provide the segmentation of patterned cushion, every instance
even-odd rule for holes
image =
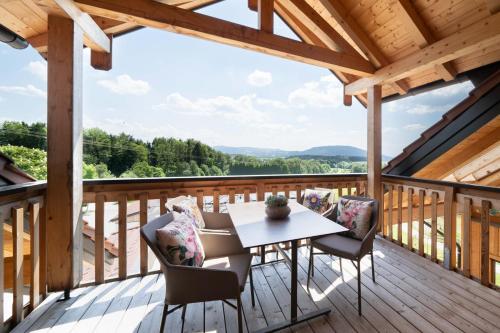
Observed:
[[[329,207],[330,203],[329,201],[332,194],[329,190],[306,189],[304,195],[304,200],[303,205],[308,208],[320,214],[325,212]]]
[[[181,200],[176,201],[172,206],[172,207],[175,212],[182,213],[190,217],[193,223],[198,229],[205,228],[205,224],[202,213],[198,206],[197,206],[195,198],[188,196]]]
[[[181,265],[201,267],[205,257],[204,249],[196,229],[193,225],[191,218],[186,215],[174,212],[174,220],[161,229],[156,230],[156,234],[160,249],[170,264],[177,265]]]
[[[370,221],[373,201],[361,201],[343,198],[340,198],[338,203],[337,222],[349,230],[344,235],[357,239],[362,240],[368,232],[370,228]]]
[[[335,189],[331,189],[325,188],[315,187],[315,190],[322,191],[327,191],[331,193],[329,197],[329,203],[333,205],[334,204],[338,201],[335,200],[337,199],[335,193],[336,190]]]

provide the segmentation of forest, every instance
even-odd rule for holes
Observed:
[[[188,176],[254,175],[259,174],[305,174],[366,172],[366,161],[341,161],[337,158],[306,156],[308,157],[277,158],[267,159],[241,155],[234,156],[222,153],[199,141],[192,139],[183,140],[172,138],[158,137],[149,142],[138,139],[124,133],[112,134],[97,128],[84,129],[83,140],[83,175],[85,179],[110,178],[120,177],[125,178]],[[47,131],[45,123],[32,123],[5,121],[0,125],[0,151],[11,158],[21,168],[38,179],[46,179],[46,165]]]

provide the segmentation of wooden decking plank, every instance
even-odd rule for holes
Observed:
[[[98,297],[100,297],[108,291],[116,286],[116,284],[103,284],[94,288],[94,289],[78,298],[71,306],[65,309],[65,312],[53,326],[50,331],[52,333],[59,333],[72,332],[75,327],[79,321],[84,315],[88,309]]]
[[[290,320],[291,300],[289,289],[283,284],[283,282],[272,265],[262,266],[262,271],[271,291],[272,291],[277,302],[281,309],[284,316],[285,316],[286,320]],[[313,331],[307,322],[291,327],[293,332],[299,331],[308,332],[312,333]],[[300,316],[303,313],[299,307],[296,314]]]
[[[122,287],[120,293],[115,297],[110,305],[103,315],[96,328],[95,327],[95,332],[100,332],[105,333],[114,332],[120,323],[122,319],[124,314],[137,290],[137,288],[141,279],[139,277],[126,280],[120,283]]]
[[[315,268],[325,276],[330,282],[336,286],[335,288],[339,290],[350,302],[357,312],[357,287],[353,288],[346,279],[341,278],[340,272],[337,272],[330,267],[321,260],[317,260],[319,256],[316,256],[315,264]],[[372,323],[377,330],[387,332],[398,332],[398,330],[389,322],[367,301],[365,292],[362,296],[362,316]]]
[[[337,287],[340,282],[333,284],[323,275],[317,267],[314,267],[315,275],[312,280],[317,286],[321,292],[325,294],[326,296],[344,316],[346,319],[357,332],[375,332],[378,330],[363,316],[358,316],[357,310],[351,300],[347,298],[341,293]],[[308,265],[308,259],[303,255],[301,250],[299,250],[298,262],[302,271],[306,274]],[[313,286],[311,283],[310,287]]]
[[[205,332],[226,332],[225,323],[224,313],[223,308],[222,301],[213,301],[209,302],[205,302]]]
[[[362,298],[374,308],[387,321],[391,323],[394,327],[403,332],[412,332],[416,333],[419,331],[410,321],[405,318],[405,314],[409,314],[412,310],[403,304],[396,304],[397,302],[389,297],[385,298],[378,294],[373,293],[366,285],[366,280],[365,282],[362,277],[361,292]],[[357,296],[357,273],[349,274],[348,268],[351,264],[348,260],[344,260],[344,278],[349,286],[356,291],[356,298]],[[331,260],[329,256],[317,256],[315,263],[321,261],[329,267],[335,267],[335,270],[340,271],[338,260]],[[423,331],[430,332],[437,332],[436,328],[429,326]],[[366,309],[362,309],[364,313]]]
[[[314,311],[318,309],[318,305],[314,303],[314,302],[307,293],[298,279],[297,295],[298,299],[298,307],[302,313],[308,313]],[[315,333],[327,333],[332,332],[333,329],[328,320],[328,316],[322,316],[308,322],[310,326]],[[277,275],[281,280],[290,293],[291,279],[290,272],[286,264],[282,263],[277,264],[272,266],[272,267]],[[331,308],[331,304],[329,307]]]
[[[63,294],[62,292],[55,292],[48,295],[46,299],[36,308],[20,323],[10,332],[13,333],[20,333],[27,332],[43,315],[49,311],[51,311],[52,307],[56,304],[57,300],[60,299]]]
[[[204,332],[204,318],[205,320],[204,311],[204,303],[200,302],[200,303],[189,304],[187,308],[185,321],[184,328],[184,332]],[[178,320],[176,325],[173,327],[179,326],[182,321]],[[179,320],[180,319],[180,310],[175,312],[177,312]],[[172,320],[170,324],[173,324]],[[167,332],[171,332],[168,329]]]
[[[139,327],[138,332],[143,333],[156,332],[160,331],[161,319],[164,306],[165,294],[165,280],[163,274],[159,274],[155,284],[150,291],[152,295],[148,304],[144,318],[142,319]]]
[[[419,277],[418,274],[402,266],[397,261],[391,260],[388,256],[384,256],[377,262],[388,271],[396,276],[401,280],[407,282],[417,288],[422,293],[427,295],[437,302],[438,302],[446,308],[456,313],[479,328],[488,332],[498,330],[495,326],[477,315],[476,311],[464,308],[461,304],[446,296],[450,296],[446,292],[438,291],[435,286],[432,286],[432,283],[427,283],[426,279]]]
[[[406,295],[407,300],[405,300],[406,304],[410,306],[417,311],[422,311],[422,314],[425,314],[425,318],[430,321],[444,332],[453,332],[462,330],[466,332],[481,332],[479,329],[457,314],[453,310],[442,305],[416,287],[407,283],[404,279],[400,279],[385,269],[383,265],[376,265],[376,271],[377,283],[387,287],[396,293],[398,288],[401,290],[400,295]],[[449,327],[450,322],[453,326]],[[399,296],[403,298],[405,296]],[[413,304],[417,303],[421,304]]]
[[[396,245],[378,238],[375,244],[382,246],[395,253],[397,256],[402,258],[409,262],[417,265],[424,269],[439,281],[443,281],[452,282],[451,285],[459,287],[461,293],[467,292],[468,293],[481,298],[489,303],[484,305],[489,308],[491,303],[496,310],[500,312],[500,297],[498,297],[498,291],[483,286],[469,278],[456,273],[454,274],[449,274],[450,272],[442,267],[420,257],[412,252],[401,252]],[[447,282],[446,285],[450,285]]]
[[[118,326],[117,332],[133,332],[139,328],[140,323],[146,312],[147,306],[151,297],[151,289],[157,281],[158,275],[147,275],[142,278],[140,282],[140,286],[137,293],[133,297],[124,315],[119,327]]]
[[[63,301],[57,302],[52,305],[49,310],[44,313],[34,324],[25,331],[30,332],[34,331],[39,332],[48,332],[51,328],[59,319],[72,304],[78,300],[78,298],[94,289],[96,287],[86,287],[73,290],[70,294],[70,299]]]
[[[455,302],[459,305],[467,309],[500,328],[500,317],[496,314],[500,312],[500,308],[498,308],[476,295],[469,293],[461,288],[461,285],[456,285],[454,282],[447,279],[446,275],[439,277],[434,274],[423,264],[416,264],[410,261],[403,256],[398,255],[393,249],[393,253],[387,252],[383,259],[390,264],[396,266],[400,267],[405,271],[411,270],[411,275],[423,281],[428,281],[427,285],[437,292]],[[478,283],[477,288],[483,288]],[[426,261],[422,258],[418,258],[424,262]],[[440,267],[435,267],[441,269],[445,270]]]
[[[361,270],[361,282],[366,288],[382,301],[389,306],[398,314],[405,318],[415,328],[423,332],[438,332],[441,331],[425,319],[427,317],[422,316],[415,311],[414,308],[400,300],[378,283],[374,283],[372,279],[370,266],[362,263]],[[353,279],[357,277],[357,272],[354,266],[348,261],[343,266],[344,274],[350,275]],[[338,267],[338,261],[328,260],[328,256],[323,258],[326,259],[327,264]],[[407,332],[405,327],[397,325],[397,328]],[[362,293],[365,293],[364,287]],[[379,311],[382,307],[378,307]]]
[[[264,315],[262,309],[259,299],[257,295],[255,295],[255,306],[256,307],[252,308],[251,303],[251,294],[249,280],[245,287],[245,289],[241,296],[244,313],[244,317],[246,324],[246,329],[250,332],[252,332],[267,326],[267,323]],[[237,314],[235,310],[231,308],[227,305],[224,305],[225,316],[226,320],[226,328],[228,332],[232,332],[231,327],[231,322],[236,323],[237,319]],[[254,287],[255,285],[255,276],[254,278]],[[231,320],[231,318],[235,318]]]

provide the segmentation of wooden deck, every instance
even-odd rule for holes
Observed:
[[[500,293],[455,273],[447,271],[433,263],[382,239],[377,239],[375,248],[376,284],[371,281],[370,260],[363,260],[362,294],[363,298],[363,317],[358,317],[357,311],[355,268],[348,261],[344,261],[344,277],[341,277],[337,259],[319,255],[315,263],[315,276],[311,285],[309,296],[305,288],[307,265],[306,248],[299,249],[299,281],[302,287],[298,290],[300,312],[307,312],[320,307],[332,307],[332,312],[328,318],[320,318],[296,327],[292,331],[305,332],[439,332],[500,332]],[[52,295],[12,332],[158,332],[160,323],[164,283],[162,275],[149,275],[143,278],[137,278],[74,290],[69,301],[55,302],[60,294]],[[245,323],[245,330],[252,331],[283,320],[289,315],[290,299],[289,288],[290,276],[288,267],[283,263],[253,268],[258,303],[252,310],[248,285],[243,296]],[[236,332],[236,311],[219,301],[217,302],[189,304],[183,332]],[[168,317],[166,332],[181,332],[180,310]]]

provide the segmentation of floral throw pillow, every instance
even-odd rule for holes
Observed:
[[[168,262],[174,265],[180,265],[200,267],[202,266],[205,256],[204,249],[196,229],[193,225],[191,219],[186,215],[174,212],[174,220],[161,229],[156,230],[156,234],[161,252],[164,254]]]
[[[337,223],[349,229],[345,234],[350,237],[357,239],[362,240],[368,232],[370,228],[370,221],[372,210],[372,201],[361,201],[343,198],[340,198],[338,204],[337,219]]]
[[[195,201],[195,199],[190,196],[172,205],[175,212],[182,213],[186,215],[191,218],[192,223],[199,229],[205,228],[205,224],[202,213]]]
[[[328,190],[306,189],[304,194],[304,198],[303,205],[308,208],[316,212],[321,214],[325,212],[329,208],[331,192]]]

